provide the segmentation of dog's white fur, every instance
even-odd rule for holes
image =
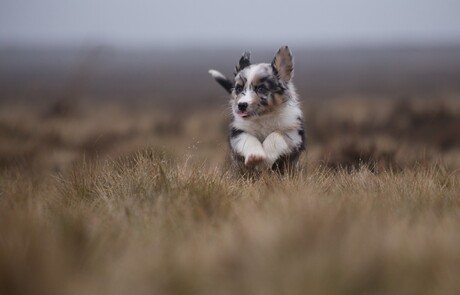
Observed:
[[[235,164],[243,157],[245,167],[264,167],[273,168],[275,163],[283,158],[292,156],[290,164],[296,164],[299,154],[304,148],[303,114],[300,108],[297,94],[291,80],[293,75],[292,55],[287,47],[281,47],[271,65],[265,63],[250,65],[248,52],[244,54],[237,69],[234,81],[232,81],[219,72],[211,69],[209,73],[232,95],[231,100],[233,119],[230,125],[230,146]],[[270,88],[267,95],[265,90],[259,92],[258,87],[266,88],[266,85]],[[243,103],[247,103],[247,109],[242,110],[239,105]],[[267,84],[259,81],[269,81]],[[240,86],[237,92],[236,86]]]
[[[298,146],[302,143],[302,139],[297,130],[301,127],[297,118],[302,117],[302,113],[297,100],[293,98],[280,109],[261,117],[257,117],[250,120],[242,118],[234,113],[234,118],[233,127],[243,130],[256,140],[258,144],[251,144],[252,140],[246,145],[242,146],[248,150],[240,150],[239,142],[243,140],[248,141],[247,137],[240,139],[239,137],[235,138],[231,138],[230,143],[235,150],[245,156],[246,162],[248,157],[255,155],[261,158],[265,162],[266,166],[271,167],[276,160],[282,155],[288,153],[292,147]],[[263,153],[259,150],[263,148]]]

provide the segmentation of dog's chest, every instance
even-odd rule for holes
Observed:
[[[281,112],[253,119],[254,120],[246,120],[238,118],[234,121],[233,125],[238,129],[242,130],[256,137],[261,143],[267,136],[273,132],[285,132],[299,128],[299,119],[302,115],[300,109],[296,107],[292,107]]]
[[[245,126],[245,131],[251,134],[257,138],[262,142],[267,136],[273,132],[277,131],[281,131],[283,130],[285,126],[283,126],[282,122],[276,118],[272,118],[272,120],[260,120],[252,122],[251,122]]]

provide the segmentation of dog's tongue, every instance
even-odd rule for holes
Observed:
[[[243,117],[243,118],[248,116],[248,113],[247,112],[244,112],[240,113],[240,116]]]

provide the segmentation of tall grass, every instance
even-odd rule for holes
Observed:
[[[460,173],[446,171],[441,167],[418,167],[397,172],[387,171],[373,172],[364,166],[350,171],[323,168],[319,166],[310,167],[292,176],[280,176],[268,173],[256,179],[240,179],[220,170],[209,169],[193,163],[184,164],[151,149],[129,157],[103,162],[83,161],[69,172],[57,177],[44,177],[39,181],[4,172],[0,181],[0,294],[7,294],[339,294],[457,294],[460,290]]]

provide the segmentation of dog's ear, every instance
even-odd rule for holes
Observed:
[[[235,68],[235,75],[242,70],[247,67],[251,65],[250,60],[250,52],[244,52],[241,57],[238,64]]]
[[[221,73],[215,70],[212,70],[212,69],[208,71],[215,80],[229,93],[231,93],[233,86],[234,82],[226,77]]]
[[[291,53],[288,47],[284,46],[279,49],[274,58],[272,62],[272,67],[274,71],[278,76],[281,81],[287,82],[291,80],[293,76],[293,58]]]

